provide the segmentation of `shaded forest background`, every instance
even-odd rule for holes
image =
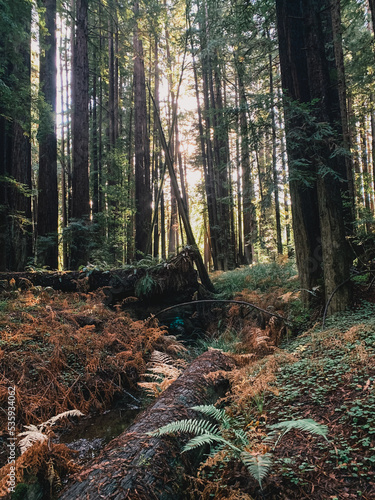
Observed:
[[[0,270],[47,269],[77,269],[90,264],[99,268],[118,267],[143,258],[165,259],[186,244],[198,246],[208,270],[226,270],[261,260],[295,256],[307,303],[315,287],[324,284],[326,298],[349,278],[352,261],[369,260],[362,253],[373,244],[375,166],[374,27],[374,2],[365,0],[241,1],[190,0],[129,2],[84,0],[58,1],[1,0],[0,41]],[[350,288],[342,285],[331,305],[332,311],[343,309],[350,299]]]

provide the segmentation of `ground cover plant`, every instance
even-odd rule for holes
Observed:
[[[267,457],[270,452],[266,437],[275,425],[287,421],[311,419],[328,428],[327,440],[305,435],[298,429],[291,430],[273,451],[273,461],[262,481],[262,490],[239,456],[235,457],[230,446],[212,447],[197,476],[191,479],[197,498],[280,499],[333,499],[360,498],[375,499],[375,304],[362,300],[366,295],[372,301],[372,293],[368,285],[361,282],[355,292],[353,309],[330,318],[322,332],[318,322],[307,331],[300,329],[298,335],[284,336],[282,343],[268,343],[268,350],[256,349],[253,333],[257,328],[252,317],[242,318],[239,310],[229,312],[231,328],[235,323],[240,338],[242,351],[246,353],[246,344],[254,356],[247,358],[248,364],[232,373],[232,392],[221,403],[221,408],[235,424],[237,431],[246,433],[254,457]],[[279,298],[270,289],[262,291],[248,285],[240,295],[263,301],[275,299],[267,305],[282,307]],[[312,322],[314,311],[307,311],[293,299],[287,306],[283,305],[283,311],[292,322],[294,317],[304,315]],[[270,325],[264,324],[262,329],[264,337],[270,334]],[[283,291],[290,298],[297,290]],[[220,337],[225,339],[225,331]],[[238,352],[238,344],[233,350]]]
[[[211,434],[198,437],[194,443],[211,443],[196,476],[187,477],[189,498],[216,499],[292,499],[343,500],[349,498],[375,499],[375,307],[370,277],[357,281],[352,310],[327,319],[325,329],[321,330],[321,307],[307,310],[300,300],[299,283],[292,263],[282,265],[271,263],[219,274],[215,279],[220,295],[252,303],[285,319],[236,304],[212,305],[212,320],[205,338],[198,347],[188,344],[188,352],[160,326],[155,318],[144,321],[134,321],[119,307],[113,311],[102,304],[102,294],[64,293],[37,287],[22,291],[13,289],[3,292],[0,298],[0,406],[5,407],[9,385],[16,385],[17,433],[25,431],[24,425],[37,427],[62,412],[78,410],[86,414],[108,408],[114,397],[124,389],[142,388],[156,397],[178,377],[185,365],[181,356],[191,359],[205,349],[215,347],[230,353],[238,366],[231,374],[231,391],[218,403],[217,410],[203,408],[202,423],[198,420],[195,429],[209,425]],[[63,445],[54,443],[53,434],[48,432],[47,438],[34,444],[17,459],[19,495],[40,479],[52,499],[60,487],[62,478],[76,469],[74,454]],[[314,423],[324,429],[324,437],[304,430]],[[274,433],[282,425],[288,432],[280,441]],[[0,470],[0,488],[4,486],[8,468]],[[1,428],[5,428],[5,412],[0,413]],[[221,417],[214,428],[211,416]],[[7,435],[4,431],[0,437],[2,444],[6,442]]]
[[[67,410],[78,410],[87,415],[91,412],[103,411],[109,407],[114,397],[121,395],[123,390],[134,389],[155,347],[166,349],[168,342],[164,339],[165,329],[158,326],[157,320],[134,321],[120,308],[112,310],[104,306],[102,294],[63,293],[39,287],[34,287],[28,290],[9,290],[2,293],[0,300],[0,407],[4,409],[0,414],[0,428],[4,429],[0,436],[0,465],[4,464],[7,456],[6,445],[8,436],[6,417],[8,387],[15,387],[16,427],[17,435],[23,432],[26,425],[36,426]],[[57,448],[46,453],[41,458],[36,451],[47,450],[46,443],[38,443],[19,458],[18,468],[19,472],[18,482],[22,481],[22,475],[26,467],[40,471],[48,471],[48,460],[55,460],[51,452],[63,459],[59,466],[62,472],[70,471],[73,465],[71,452],[63,451],[64,445],[51,445]],[[6,476],[6,467],[0,474],[0,484]]]

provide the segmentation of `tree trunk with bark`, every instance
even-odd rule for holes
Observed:
[[[193,474],[201,458],[200,452],[181,453],[182,444],[187,440],[185,436],[173,437],[152,437],[147,434],[172,421],[189,418],[199,418],[199,415],[189,408],[196,405],[211,404],[224,395],[229,386],[226,373],[234,368],[234,363],[229,357],[219,351],[211,350],[199,356],[170,387],[166,389],[155,403],[138,417],[137,421],[126,431],[106,446],[100,455],[79,474],[71,485],[67,487],[60,497],[60,500],[72,500],[77,499],[98,500],[104,497],[109,500],[123,498],[136,498],[140,500],[177,500],[186,498],[186,476]],[[220,371],[220,376],[211,379],[206,375]]]
[[[88,51],[88,0],[76,0],[76,29],[74,42],[72,80],[72,103],[73,107],[72,132],[73,145],[72,150],[73,165],[72,180],[72,211],[71,216],[77,224],[71,227],[70,267],[74,269],[87,263],[87,236],[83,225],[88,224],[90,215],[89,196],[89,74]]]
[[[146,87],[143,48],[143,44],[139,37],[139,30],[137,24],[135,25],[133,38],[134,52],[134,133],[135,155],[135,195],[136,205],[135,228],[135,248],[138,253],[137,257],[141,258],[146,251],[151,224],[152,212],[151,204],[152,200],[150,181],[150,152],[149,139],[147,127],[147,110]],[[136,20],[139,15],[139,1],[134,1],[134,12]]]
[[[255,197],[254,188],[251,176],[251,171],[248,124],[247,117],[247,108],[248,106],[244,82],[244,70],[243,65],[236,56],[236,66],[238,79],[239,93],[239,106],[241,141],[241,162],[243,181],[243,223],[244,245],[244,255],[247,264],[252,264],[254,259],[254,243],[256,239],[256,214],[254,202]]]
[[[37,238],[37,260],[40,266],[47,266],[52,269],[57,269],[58,265],[58,197],[57,174],[57,142],[55,128],[56,98],[56,0],[43,0],[41,3],[44,8],[44,25],[40,32],[41,49],[40,60],[40,100],[39,119],[40,123],[38,132],[39,152],[38,193]]]
[[[31,169],[31,146],[30,142],[31,128],[31,102],[30,79],[31,75],[30,40],[31,7],[28,2],[21,0],[4,6],[4,17],[8,16],[9,22],[0,27],[0,45],[2,57],[2,86],[10,91],[3,93],[4,98],[0,104],[0,173],[1,177],[0,182],[0,268],[18,271],[23,269],[32,255]],[[18,30],[14,37],[12,30]]]
[[[346,177],[345,159],[340,154],[332,154],[331,138],[342,144],[343,138],[337,81],[334,80],[332,23],[329,6],[325,0],[306,0],[302,2],[295,0],[276,0],[279,37],[279,48],[283,87],[287,91],[285,117],[286,115],[287,144],[291,177],[290,188],[292,203],[293,225],[298,269],[302,288],[312,290],[322,273],[321,263],[323,263],[325,295],[327,299],[335,289],[349,277],[349,257],[345,233],[340,184],[336,176]],[[331,302],[330,314],[343,309],[349,304],[349,286],[341,286]],[[330,135],[328,139],[323,135],[319,141],[311,142],[311,135],[321,123],[330,128]],[[310,301],[307,293],[305,297],[306,302]]]

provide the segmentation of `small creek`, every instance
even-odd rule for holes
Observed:
[[[103,447],[110,441],[115,438],[128,428],[133,422],[136,417],[144,408],[141,403],[137,405],[128,401],[118,401],[115,407],[101,414],[82,417],[73,427],[62,432],[57,441],[65,444],[70,448],[78,452],[77,458],[77,462],[81,464],[97,456]]]

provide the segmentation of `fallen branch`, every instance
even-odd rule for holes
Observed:
[[[263,309],[251,303],[244,301],[220,299],[206,299],[202,300],[195,300],[190,302],[186,302],[174,305],[166,308],[153,315],[157,317],[162,314],[170,310],[184,306],[188,306],[194,305],[200,303],[232,303],[242,305],[256,309],[264,313],[278,318],[282,320],[288,327],[293,325],[289,322],[282,316],[276,313],[271,312]]]
[[[327,301],[325,307],[323,315],[322,324],[322,330],[324,330],[325,326],[326,316],[327,318],[328,310],[329,306],[333,298],[336,293],[340,288],[342,286],[346,284],[351,281],[354,277],[369,273],[375,273],[375,269],[369,269],[353,274],[348,278],[337,286],[333,291]],[[367,291],[371,288],[373,281],[372,281]],[[372,279],[375,279],[375,275],[374,278]]]

